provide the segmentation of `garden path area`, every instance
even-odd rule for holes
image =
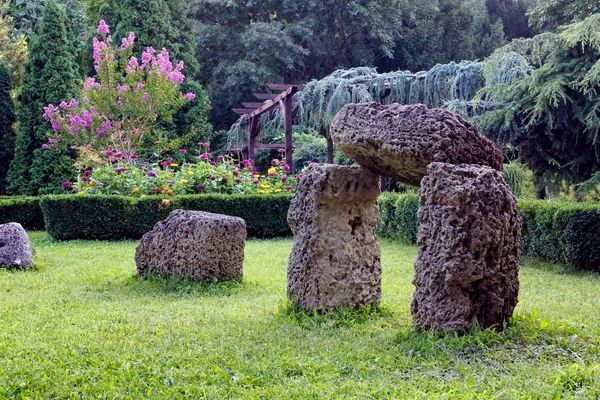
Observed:
[[[200,285],[187,282],[170,282],[158,279],[138,280],[133,259],[136,242],[54,242],[43,232],[30,233],[36,252],[37,271],[0,271],[0,398],[26,397],[37,398],[263,398],[267,399],[356,398],[596,398],[600,393],[600,275],[574,272],[527,259],[521,271],[520,300],[512,326],[502,333],[476,330],[467,336],[440,337],[413,331],[409,307],[413,291],[412,280],[416,247],[382,241],[383,301],[380,311],[310,315],[295,311],[285,300],[287,259],[292,240],[248,241],[243,284]]]

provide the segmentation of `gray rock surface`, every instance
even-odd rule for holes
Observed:
[[[33,257],[34,251],[26,232],[22,226],[18,223],[10,223],[0,225],[0,267],[12,267],[21,268],[34,266]]]
[[[520,264],[520,238],[521,222],[517,208],[517,202],[503,178],[502,173],[488,167],[471,165],[453,165],[433,162],[428,168],[428,175],[423,179],[420,190],[419,228],[418,233],[418,257],[415,264],[415,276],[413,282],[416,288],[411,307],[414,322],[421,329],[431,329],[448,332],[471,330],[473,318],[484,328],[495,326],[501,329],[503,322],[511,316],[517,303],[519,284],[518,275]]]
[[[135,259],[138,272],[141,278],[145,278],[149,273],[167,278],[187,278],[200,282],[209,282],[215,279],[222,281],[241,281],[243,277],[243,266],[245,242],[247,233],[245,221],[241,218],[205,212],[182,210],[172,211],[167,219],[156,224],[153,229],[142,237],[136,250]]]
[[[330,310],[346,307],[357,308],[366,304],[379,303],[381,296],[381,278],[380,249],[375,233],[379,217],[377,199],[380,193],[379,175],[358,166],[339,166],[318,164],[310,167],[301,180],[296,194],[292,201],[288,214],[288,221],[294,235],[293,247],[288,264],[288,297],[307,310]]]
[[[429,109],[422,104],[412,105],[402,105],[398,104],[384,105],[371,103],[369,104],[348,104],[335,116],[331,128],[332,139],[342,152],[362,166],[406,184],[419,185],[421,180],[426,174],[426,167],[433,162],[441,162],[453,164],[471,164],[486,165],[498,170],[502,169],[502,152],[490,141],[477,132],[476,127],[459,116],[443,109]]]

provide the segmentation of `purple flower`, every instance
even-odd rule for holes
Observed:
[[[286,183],[288,179],[286,176],[284,176],[281,178],[281,182],[283,183]]]
[[[110,151],[106,151],[105,154],[106,157],[109,157],[114,156],[114,152]]]
[[[118,174],[120,174],[126,170],[126,168],[123,168],[122,167],[114,169],[114,172]]]
[[[63,189],[69,189],[71,187],[71,183],[69,182],[63,182],[62,185]]]
[[[231,173],[235,176],[239,176],[240,172],[240,171],[236,169],[237,170],[235,170]]]
[[[42,148],[46,149],[50,149],[50,146],[48,144],[44,144],[43,143]]]
[[[151,171],[148,171],[147,174],[148,177],[156,177],[156,176],[155,172]]]
[[[312,161],[308,162],[308,164],[309,166],[314,165],[318,164],[317,163],[313,161]]]
[[[137,86],[137,87],[139,90],[143,90],[145,87],[146,86],[142,83],[138,83]]]
[[[208,159],[209,158],[208,153],[205,153],[201,155],[200,158],[204,160]]]
[[[271,165],[275,166],[279,165],[279,160],[275,159],[272,159],[271,164]]]
[[[90,177],[88,176],[84,176],[80,179],[85,182],[86,182],[90,181]]]
[[[235,182],[238,183],[242,183],[242,179],[240,178],[235,178]]]
[[[102,123],[102,129],[107,130],[111,129],[112,128],[112,124],[110,120],[107,120]]]
[[[180,153],[184,154],[188,152],[187,151],[186,149],[180,149],[179,152]]]
[[[291,169],[289,165],[287,164],[285,164],[284,167],[284,171],[289,172]]]
[[[139,158],[139,156],[135,155],[130,156],[130,159],[133,160],[138,160]]]
[[[171,164],[171,162],[169,161],[163,161],[165,162],[161,162],[160,165],[164,167],[170,166]]]
[[[298,183],[301,179],[302,179],[303,175],[304,174],[297,174],[295,178]]]
[[[277,152],[284,153],[285,153],[286,150],[282,148],[281,148],[277,150],[279,151]]]
[[[221,155],[216,158],[219,160],[224,160],[225,157]]]
[[[144,93],[142,96],[142,98],[141,98],[143,102],[147,102],[149,98],[149,97],[148,93]]]
[[[126,85],[123,85],[117,84],[117,89],[119,93],[122,93],[128,90],[130,88]]]
[[[254,184],[256,184],[260,183],[260,180],[259,179],[255,179],[251,182]]]
[[[91,170],[85,170],[84,173],[84,175],[90,175],[94,172]]]
[[[119,152],[114,155],[114,156],[119,159],[123,157],[124,155],[124,153],[123,152]]]
[[[248,160],[244,160],[242,161],[245,167],[246,166],[250,166],[251,164],[252,163]]]
[[[288,191],[292,190],[294,188],[291,186],[287,186],[284,188]]]
[[[216,166],[216,162],[212,161],[210,163],[211,166]]]
[[[97,136],[101,137],[104,136],[105,136],[105,131],[100,129],[97,129]]]
[[[99,23],[97,30],[97,33],[100,34],[108,34],[109,32],[109,27],[104,20],[100,20]]]
[[[206,142],[204,143],[199,144],[203,147],[207,148],[210,147],[210,144]]]
[[[198,190],[204,190],[205,188],[206,187],[202,184],[198,184],[197,187]]]
[[[184,96],[185,99],[189,101],[194,100],[196,98],[196,94],[192,93],[186,93]]]

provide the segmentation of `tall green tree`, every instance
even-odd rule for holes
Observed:
[[[25,67],[22,89],[17,99],[19,104],[18,117],[20,125],[16,140],[15,155],[10,167],[8,177],[8,193],[33,195],[57,192],[61,190],[61,182],[71,180],[74,174],[73,163],[73,154],[67,150],[56,151],[43,149],[42,145],[47,142],[47,134],[52,128],[43,118],[44,106],[50,103],[58,104],[65,99],[80,96],[80,79],[77,68],[73,36],[69,20],[64,10],[53,0],[48,0],[43,12],[39,29],[29,48],[29,59]]]
[[[11,97],[12,84],[11,77],[11,71],[5,63],[0,60],[0,194],[6,194],[6,179],[10,162],[13,158],[14,154],[14,147],[15,137],[13,125],[16,121],[16,117],[13,110],[13,101]]]
[[[564,183],[577,185],[592,178],[600,169],[600,14],[595,14],[583,21],[567,26],[561,33],[545,33],[526,40],[518,40],[499,50],[487,61],[486,87],[480,97],[496,105],[496,109],[483,115],[478,121],[484,132],[494,140],[508,144],[518,150],[520,158],[534,171],[539,197],[544,197],[545,187],[551,185],[556,187]],[[508,64],[514,65],[521,64],[527,73],[526,77],[508,84],[491,77]],[[516,121],[518,125],[517,129],[506,129],[507,124],[512,124]]]
[[[529,13],[530,23],[533,27],[541,31],[553,31],[559,26],[583,20],[592,14],[600,12],[600,2],[591,0],[540,0],[535,7],[531,9]]]

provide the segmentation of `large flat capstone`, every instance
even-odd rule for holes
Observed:
[[[364,104],[349,104],[343,107],[334,118],[331,128],[332,139],[342,152],[362,166],[406,184],[419,185],[426,172],[427,166],[433,162],[486,165],[498,170],[502,167],[502,152],[490,141],[477,132],[476,127],[459,116],[442,109],[429,109],[422,104],[412,105],[366,103]]]
[[[345,307],[356,308],[368,304],[379,303],[381,296],[381,278],[380,249],[375,233],[379,217],[377,199],[380,193],[379,175],[359,166],[339,166],[318,164],[310,167],[304,175],[288,212],[288,221],[294,235],[293,246],[288,264],[288,297],[302,308],[310,310],[331,310]]]
[[[33,267],[34,265],[33,259],[34,251],[28,236],[23,227],[18,223],[0,224],[0,267],[11,267],[18,268]]]
[[[172,212],[167,219],[156,224],[153,229],[142,237],[136,250],[135,259],[138,272],[140,277],[144,278],[151,274],[168,278],[187,278],[197,282],[224,281],[241,281],[243,277],[243,269],[244,251],[246,236],[246,225],[244,219],[224,215],[205,212],[185,210],[177,210]]]
[[[485,166],[433,163],[428,168],[428,175],[423,179],[419,193],[420,199],[418,241],[418,257],[415,264],[415,274],[413,282],[416,288],[411,307],[414,322],[420,329],[431,329],[449,332],[470,330],[474,319],[484,328],[495,326],[499,328],[510,318],[517,303],[519,284],[518,276],[520,264],[520,238],[521,222],[517,209],[517,202],[500,172]]]

